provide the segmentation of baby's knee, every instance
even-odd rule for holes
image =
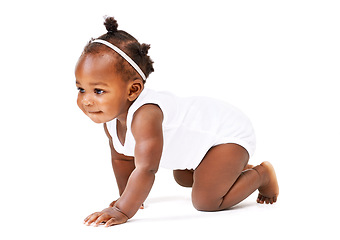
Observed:
[[[219,208],[221,201],[222,200],[210,198],[212,197],[192,193],[192,203],[196,210],[197,209],[199,211],[215,211],[219,210]]]
[[[201,211],[214,211],[218,210],[218,206],[215,203],[206,201],[197,200],[193,199],[192,202],[192,203],[196,210]]]
[[[232,207],[234,204],[225,197],[219,197],[215,196],[214,198],[211,194],[195,194],[193,191],[192,198],[192,203],[195,208],[199,211],[215,211],[226,210]]]

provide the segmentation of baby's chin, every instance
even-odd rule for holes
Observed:
[[[101,111],[100,113],[88,113],[86,114],[93,122],[98,124],[105,123],[111,120],[104,116],[104,115]]]
[[[105,121],[98,120],[96,119],[97,120],[92,119],[91,119],[94,123],[101,124],[107,122]]]

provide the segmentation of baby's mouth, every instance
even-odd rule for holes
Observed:
[[[88,111],[89,114],[98,114],[102,113],[102,111]]]

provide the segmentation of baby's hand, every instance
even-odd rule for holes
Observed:
[[[105,209],[100,212],[96,212],[90,215],[86,218],[84,220],[84,224],[88,225],[89,227],[93,222],[95,227],[99,226],[101,224],[105,224],[105,227],[107,227],[120,224],[127,222],[128,218],[127,216],[114,207],[110,207]]]
[[[113,207],[118,200],[116,200],[112,202],[112,203],[108,206]],[[142,204],[140,208],[140,209],[144,209],[144,204]]]

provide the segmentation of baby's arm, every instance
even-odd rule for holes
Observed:
[[[121,196],[125,189],[128,179],[135,168],[134,157],[131,157],[120,154],[115,150],[113,145],[112,138],[107,128],[106,123],[104,125],[104,129],[107,136],[109,140],[109,143],[111,151],[111,156],[112,166],[115,176],[119,191],[119,195]]]
[[[151,104],[147,104],[138,109],[135,113],[132,123],[132,133],[136,141],[135,152],[135,163],[136,167],[130,176],[125,190],[120,199],[116,203],[116,207],[117,207],[130,218],[135,215],[139,208],[147,197],[152,187],[155,178],[155,174],[158,169],[163,147],[163,135],[162,128],[163,114],[159,107]]]
[[[136,141],[135,150],[135,167],[128,179],[126,186],[120,198],[115,203],[113,207],[107,208],[100,212],[93,213],[85,219],[85,223],[90,226],[93,222],[97,226],[102,223],[106,223],[105,226],[109,226],[119,224],[126,222],[129,218],[133,217],[147,197],[152,187],[159,164],[163,147],[163,137],[162,128],[163,114],[159,107],[155,105],[148,104],[143,106],[135,112],[132,124],[132,132]],[[123,184],[121,186],[123,189]]]

